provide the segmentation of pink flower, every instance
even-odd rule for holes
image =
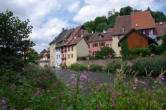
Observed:
[[[112,98],[116,98],[116,95],[114,94],[112,94]]]
[[[116,107],[116,103],[114,101],[111,106],[114,107]]]
[[[87,76],[83,74],[80,76],[80,80],[82,81],[88,78],[87,77]]]
[[[111,88],[108,88],[108,92],[111,92]]]
[[[59,104],[58,103],[57,101],[55,105],[57,108]]]
[[[0,102],[0,105],[4,105],[5,104],[5,100],[3,98]]]
[[[93,93],[96,94],[96,90],[94,90]]]
[[[54,86],[56,86],[57,85],[55,81]]]
[[[162,80],[164,80],[164,77],[162,76],[158,77]]]
[[[101,110],[100,106],[98,104],[96,107],[97,110]]]
[[[71,77],[73,79],[75,79],[76,75],[74,74],[72,74]]]
[[[120,95],[121,95],[121,92],[119,90],[117,94]]]
[[[64,107],[62,105],[61,110],[64,110]]]
[[[48,95],[50,92],[49,88],[47,91]]]
[[[133,90],[136,90],[136,84],[133,85]]]
[[[88,78],[87,82],[88,80],[88,84],[89,83],[92,81]]]
[[[129,61],[128,61],[127,65],[128,67],[132,67],[133,65],[133,63]]]
[[[40,90],[38,89],[35,94],[35,96],[38,96],[40,94]]]

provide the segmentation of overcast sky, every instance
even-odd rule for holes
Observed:
[[[4,11],[7,9],[13,11],[15,15],[20,17],[22,20],[29,19],[31,20],[30,24],[34,27],[33,30],[32,34],[30,36],[31,40],[35,42],[36,44],[35,48],[39,53],[43,48],[47,49],[49,46],[49,42],[50,42],[61,32],[62,28],[71,28],[82,24],[86,21],[92,20],[97,16],[107,15],[108,11],[111,10],[115,9],[117,12],[122,7],[128,6],[129,5],[137,9],[141,9],[145,10],[148,7],[155,11],[161,11],[165,13],[166,15],[166,0],[0,0],[0,12]]]

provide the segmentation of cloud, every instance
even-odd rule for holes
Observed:
[[[40,52],[43,48],[43,47],[48,48],[49,44],[59,33],[60,31],[61,33],[62,28],[64,28],[68,27],[68,24],[64,21],[62,21],[56,18],[50,18],[52,19],[48,19],[47,22],[40,27],[38,28],[34,28],[33,32],[30,36],[32,37],[30,37],[36,44],[35,48]]]
[[[98,16],[102,16],[104,15],[106,16],[109,10],[111,10],[116,9],[114,10],[119,11],[120,9],[121,8],[127,6],[131,6],[136,9],[142,9],[144,10],[148,8],[149,6],[152,10],[159,11],[163,11],[166,5],[166,4],[165,0],[157,0],[159,1],[155,0],[84,0],[86,5],[81,8],[77,14],[73,19],[76,23],[77,22],[83,23],[87,21],[92,20],[96,17]]]
[[[77,11],[78,7],[79,9],[80,1],[77,1],[75,2],[70,5],[69,4],[68,10],[69,12],[73,12]]]

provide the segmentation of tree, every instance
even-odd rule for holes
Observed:
[[[133,7],[128,6],[120,9],[120,13],[121,17],[123,15],[130,15],[133,9],[131,8]]]
[[[108,27],[109,26],[105,23],[101,23],[97,25],[96,30],[98,32],[103,32],[104,29],[105,31]]]
[[[33,63],[37,64],[38,54],[34,49],[30,49],[28,52],[27,50],[26,57],[27,62]]]
[[[29,51],[29,48],[35,45],[33,42],[28,39],[29,35],[32,31],[32,26],[28,26],[29,20],[22,21],[17,17],[15,17],[11,11],[7,11],[4,13],[0,13],[0,67],[3,67],[17,70],[22,68],[25,63],[26,65],[26,56],[25,51],[26,53],[28,49]]]
[[[99,59],[105,58],[108,57],[114,57],[115,53],[113,49],[108,47],[104,47],[102,48],[101,49],[101,50],[96,52],[95,55],[96,58]]]

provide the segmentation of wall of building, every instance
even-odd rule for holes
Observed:
[[[96,51],[100,51],[103,46],[100,46],[101,43],[105,43],[105,46],[108,47],[112,48],[112,40],[108,40],[110,41],[105,41],[93,42],[89,43],[89,50],[91,55],[94,55],[92,54]],[[93,43],[94,44],[97,43],[99,45],[97,47],[93,47]]]
[[[71,45],[73,46],[69,46],[67,47],[66,58],[66,65],[69,66],[77,62],[77,58],[76,45]]]
[[[77,54],[77,58],[78,57],[88,56],[89,54],[89,50],[88,45],[84,39],[80,40],[80,41],[77,45],[76,47],[77,51],[76,49]]]
[[[55,66],[59,68],[60,68],[60,65],[62,61],[61,58],[62,58],[60,48],[59,48],[55,49],[55,51],[56,55],[55,53],[56,57],[55,60],[56,58],[55,62]]]
[[[51,67],[55,66],[55,62],[56,58],[55,55],[56,57],[55,50],[55,46],[56,46],[54,42],[53,44],[51,44],[49,49],[50,51],[50,65]]]
[[[124,36],[112,36],[112,48],[115,52],[115,56],[118,57],[120,57],[121,56],[120,51],[121,51],[121,47],[119,46],[118,45],[119,40]]]
[[[138,47],[148,47],[148,39],[147,39],[141,35],[135,32],[132,33],[127,37],[128,41],[127,39],[128,43],[128,48],[133,50]]]

